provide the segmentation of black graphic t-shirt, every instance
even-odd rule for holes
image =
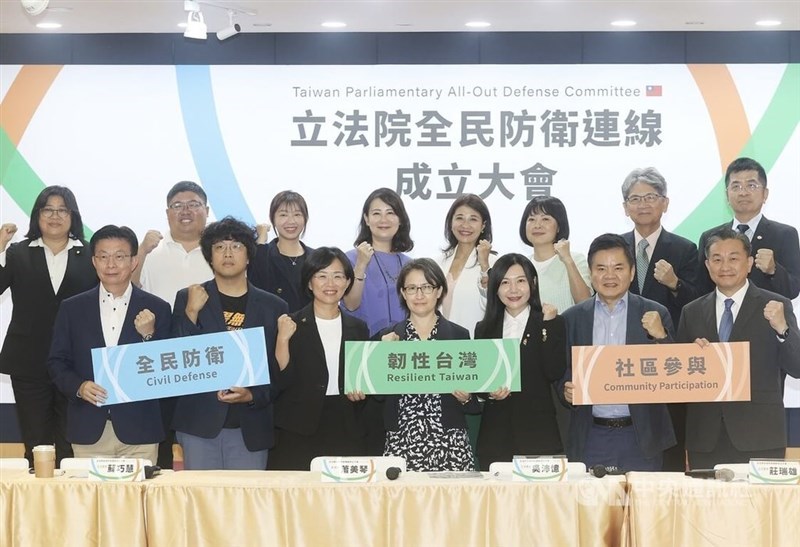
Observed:
[[[247,301],[247,293],[238,297],[233,297],[220,293],[220,301],[227,330],[239,330],[243,328]],[[230,404],[223,427],[231,429],[240,427],[240,419],[241,405],[237,404]]]

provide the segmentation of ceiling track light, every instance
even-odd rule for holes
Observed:
[[[228,10],[229,26],[217,32],[216,36],[219,41],[223,41],[236,35],[242,30],[239,24],[234,22],[235,11]]]
[[[219,9],[223,9],[228,13],[229,26],[221,30],[216,33],[218,40],[222,41],[230,38],[241,32],[241,26],[233,21],[236,15],[256,16],[257,12],[241,8],[234,6],[224,5],[204,0],[184,0],[184,11],[188,12],[187,24],[184,33],[184,37],[199,40],[207,40],[207,29],[201,9],[201,5]]]

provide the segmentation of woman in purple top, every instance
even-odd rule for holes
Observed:
[[[381,188],[372,192],[365,201],[362,211],[359,233],[354,243],[355,248],[346,254],[353,266],[355,278],[352,289],[343,299],[345,309],[352,315],[364,321],[368,326],[371,336],[379,331],[404,319],[406,314],[400,304],[396,287],[397,278],[404,264],[411,259],[403,253],[413,249],[413,242],[410,237],[410,221],[400,196],[392,189]]]

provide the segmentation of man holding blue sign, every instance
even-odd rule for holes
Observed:
[[[256,288],[248,282],[246,275],[247,265],[256,252],[256,233],[250,226],[230,217],[209,224],[203,232],[200,243],[203,254],[214,274],[214,279],[199,285],[192,285],[178,292],[173,311],[173,333],[178,336],[188,336],[256,327],[264,328],[270,374],[273,378],[288,364],[289,356],[275,351],[278,317],[288,312],[287,304],[278,297]],[[270,384],[249,387],[233,386],[224,390],[182,396],[178,399],[173,420],[179,444],[183,447],[185,469],[242,469],[265,470],[267,462],[268,450],[273,444],[273,424],[272,393]]]
[[[94,382],[91,349],[167,338],[169,334],[170,305],[157,297],[134,287],[131,282],[132,273],[138,265],[136,256],[138,248],[137,236],[130,228],[109,225],[97,230],[90,242],[92,261],[100,281],[99,286],[63,301],[56,318],[48,366],[53,382],[68,399],[67,438],[71,443],[76,457],[112,456],[149,459],[152,463],[156,461],[158,444],[164,437],[159,400],[149,400],[103,407],[108,395],[105,387]]]

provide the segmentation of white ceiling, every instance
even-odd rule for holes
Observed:
[[[800,0],[769,1],[715,0],[630,0],[626,1],[586,0],[485,1],[425,0],[384,0],[250,1],[210,0],[220,6],[231,6],[255,12],[253,16],[239,16],[236,20],[242,27],[242,32],[375,32],[466,31],[465,23],[478,20],[491,23],[488,31],[616,31],[609,23],[621,19],[635,20],[638,25],[621,31],[739,31],[762,30],[754,24],[763,19],[779,20],[783,24],[773,28],[779,30],[800,30]],[[50,0],[49,9],[35,18],[26,14],[19,0],[0,0],[0,33],[182,33],[176,24],[187,19],[181,0]],[[204,5],[202,9],[210,32],[226,27],[229,21],[225,9]],[[331,30],[320,27],[324,21],[341,21],[347,25],[344,29]],[[59,30],[41,30],[34,25],[45,21],[62,23]]]

